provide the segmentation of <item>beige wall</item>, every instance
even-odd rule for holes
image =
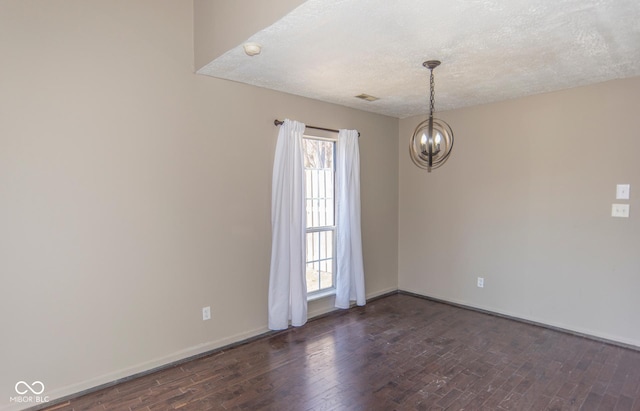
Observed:
[[[640,77],[437,114],[452,125],[456,139],[452,157],[443,167],[429,174],[413,165],[408,155],[408,140],[420,118],[403,119],[400,123],[399,153],[400,175],[399,288],[413,292],[640,346],[640,299],[640,253],[638,249],[640,229],[640,133]],[[630,219],[611,218],[611,203],[630,203]],[[631,201],[615,200],[616,184],[631,183]],[[484,289],[475,287],[478,276],[485,278]]]
[[[273,155],[277,133],[272,119],[286,117],[321,126],[358,129],[361,133],[363,235],[367,293],[371,296],[397,289],[398,120],[248,86],[193,74],[193,17],[191,1],[101,1],[69,0],[62,2],[15,0],[0,3],[0,246],[0,326],[3,338],[0,353],[0,409],[17,408],[8,403],[16,381],[42,381],[50,398],[59,397],[267,331],[267,291],[270,250],[270,190]],[[312,302],[310,312],[314,315],[331,309],[330,300]],[[212,321],[201,321],[201,307],[211,305]]]
[[[0,3],[0,217],[0,409],[19,408],[7,402],[17,381],[42,381],[52,399],[265,332],[270,238],[270,177],[277,130],[271,121],[286,117],[321,126],[359,129],[361,137],[363,237],[367,292],[370,297],[399,288],[640,346],[638,291],[640,287],[638,241],[639,183],[640,77],[501,103],[442,113],[457,135],[451,161],[430,175],[412,165],[407,154],[408,139],[419,118],[399,120],[193,74],[193,10],[190,2],[160,1],[11,0]],[[610,218],[616,183],[631,183],[631,219]],[[312,316],[331,310],[330,299],[309,304]],[[204,323],[199,310],[209,304],[214,318]],[[485,277],[485,289],[474,287],[477,276]]]

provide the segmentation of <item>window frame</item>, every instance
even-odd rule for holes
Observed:
[[[321,261],[324,259],[310,260],[307,257],[308,252],[307,235],[310,233],[331,232],[333,237],[332,242],[332,252],[331,256],[332,272],[332,286],[312,291],[307,291],[307,300],[310,301],[333,295],[336,293],[337,250],[336,231],[337,227],[336,222],[336,208],[337,202],[336,193],[336,163],[337,137],[327,137],[315,135],[303,134],[303,140],[313,140],[325,142],[329,142],[333,144],[332,157],[332,169],[333,207],[333,225],[329,225],[313,227],[307,227],[305,219],[305,279],[306,277],[306,267],[309,262]],[[305,205],[308,199],[314,199],[307,197],[305,187]],[[305,166],[305,174],[308,169]]]

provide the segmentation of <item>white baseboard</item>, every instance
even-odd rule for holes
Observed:
[[[105,374],[74,384],[51,390],[47,390],[46,394],[49,399],[49,403],[56,402],[67,397],[76,396],[110,386],[134,378],[142,376],[193,358],[220,348],[268,333],[269,329],[265,326],[217,340],[201,344],[185,349],[129,367]],[[0,411],[14,411],[41,408],[47,404],[23,403],[10,403],[9,405],[0,407]]]
[[[75,397],[131,379],[148,374],[184,361],[188,361],[200,355],[205,354],[220,348],[238,343],[251,338],[258,337],[271,331],[265,326],[217,340],[201,344],[185,349],[129,367],[105,374],[74,384],[51,390],[46,393],[49,398],[49,403],[59,402],[67,397]],[[1,406],[0,411],[13,411],[44,408],[45,404],[23,403],[12,403],[7,406]],[[331,304],[309,313],[310,319],[338,310]],[[367,294],[367,300],[399,290],[395,287]]]
[[[496,309],[495,307],[484,306],[481,304],[470,303],[466,301],[457,299],[407,290],[400,290],[400,292],[405,292],[409,294],[413,294],[437,301],[453,304],[461,307],[485,312],[499,316],[540,326],[590,338],[636,350],[640,350],[640,341],[636,341],[619,336],[612,335],[589,329],[569,325],[562,323],[525,315],[520,313]]]

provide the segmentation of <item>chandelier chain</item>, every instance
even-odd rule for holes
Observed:
[[[435,110],[435,94],[434,89],[435,85],[434,78],[433,69],[430,69],[430,117],[433,117],[433,114]]]

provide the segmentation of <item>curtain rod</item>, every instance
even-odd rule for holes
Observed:
[[[313,126],[307,125],[305,125],[307,129],[308,128],[325,131],[337,133],[339,132],[339,130],[326,128]],[[284,122],[277,119],[274,120],[274,125],[277,126],[279,126],[283,124]],[[358,137],[360,137],[360,132],[358,132]]]

